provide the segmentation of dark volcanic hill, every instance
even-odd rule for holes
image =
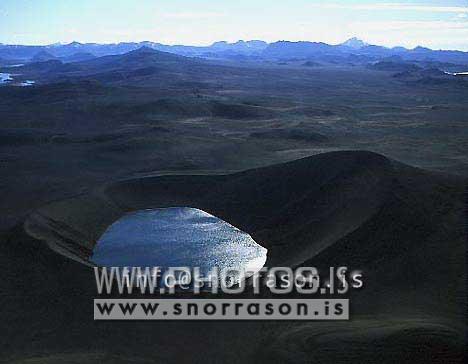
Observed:
[[[88,61],[80,62],[80,66],[89,72],[96,71],[101,71],[102,69],[111,70],[133,70],[145,67],[154,64],[170,64],[188,62],[194,62],[191,59],[181,56],[165,52],[158,51],[145,46],[122,55],[102,57]]]
[[[208,65],[205,61],[160,51],[147,47],[142,47],[136,50],[120,55],[105,56],[78,62],[64,63],[58,60],[51,60],[44,62],[30,63],[15,69],[25,77],[35,80],[40,83],[85,79],[92,79],[108,83],[125,83],[140,82],[144,79],[149,79],[153,77],[158,77],[169,83],[189,77],[192,81],[204,73],[213,73],[222,66]]]

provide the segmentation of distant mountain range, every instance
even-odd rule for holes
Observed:
[[[103,56],[123,54],[144,47],[185,56],[218,59],[283,61],[298,59],[304,59],[308,61],[339,63],[343,62],[360,63],[378,61],[383,58],[396,57],[401,61],[445,63],[449,65],[468,65],[468,52],[441,50],[432,50],[428,48],[420,47],[409,49],[402,47],[389,48],[375,45],[371,45],[357,38],[352,38],[341,44],[334,45],[318,42],[299,41],[301,42],[281,41],[270,43],[258,40],[242,41],[230,43],[224,41],[216,42],[209,46],[166,45],[159,43],[149,42],[106,44],[72,42],[68,44],[55,44],[43,46],[11,45],[0,44],[0,58],[5,64],[13,62],[23,63],[40,61],[57,60],[64,62],[77,62]]]

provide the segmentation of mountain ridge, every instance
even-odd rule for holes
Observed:
[[[53,44],[41,46],[33,45],[12,45],[0,44],[0,58],[6,60],[14,60],[24,62],[30,62],[39,52],[47,52],[51,56],[66,62],[72,59],[74,54],[84,53],[91,57],[98,57],[128,53],[142,47],[146,47],[160,51],[191,57],[216,58],[229,58],[241,56],[256,59],[272,59],[303,58],[312,57],[318,54],[347,56],[352,55],[378,58],[399,55],[406,60],[421,61],[428,59],[439,62],[445,62],[468,65],[468,52],[456,50],[434,50],[421,46],[410,49],[399,46],[391,48],[383,46],[370,44],[356,37],[352,37],[344,42],[336,45],[322,42],[304,41],[292,41],[284,40],[268,43],[261,40],[241,40],[231,43],[224,41],[219,41],[207,46],[171,45],[148,41],[136,42],[125,42],[105,44],[72,42],[67,44]]]

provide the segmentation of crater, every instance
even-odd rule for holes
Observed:
[[[386,200],[394,166],[385,157],[369,152],[356,151],[352,152],[330,152],[282,164],[225,175],[159,175],[127,179],[102,185],[87,193],[50,203],[32,212],[23,224],[26,233],[36,239],[45,242],[49,248],[63,256],[89,266],[110,263],[99,259],[99,250],[107,246],[106,240],[114,229],[129,219],[137,219],[139,224],[161,224],[161,211],[172,214],[174,206],[190,206],[198,209],[184,209],[198,211],[199,224],[193,224],[188,230],[196,231],[195,226],[202,226],[200,220],[221,219],[237,233],[237,237],[231,236],[230,244],[239,248],[247,241],[247,234],[257,244],[268,249],[268,266],[297,266],[327,250],[346,235],[356,230],[377,213]],[[209,253],[228,266],[231,252],[225,242],[206,239],[204,245],[199,241],[197,246],[201,249],[211,249]],[[158,249],[181,248],[162,256],[163,260],[151,259],[152,264],[169,264],[165,259],[174,259],[188,248],[180,242],[163,245],[163,239],[153,246]],[[238,258],[238,264],[247,264],[255,257],[246,253]],[[121,235],[122,243],[134,245],[135,241]],[[185,265],[191,266],[196,261],[186,261]]]

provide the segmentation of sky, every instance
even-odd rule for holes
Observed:
[[[205,45],[222,40],[233,42],[239,40],[261,39],[270,42],[281,40],[303,41],[319,41],[336,44],[355,36],[373,44],[392,46],[400,45],[411,48],[419,45],[437,49],[458,49],[468,51],[468,0],[427,0],[423,1],[409,0],[334,0],[326,1],[304,0],[80,0],[0,0],[0,44],[38,44],[67,43],[72,41],[110,43],[148,40],[168,44]]]

